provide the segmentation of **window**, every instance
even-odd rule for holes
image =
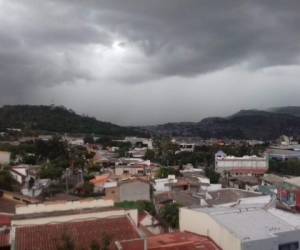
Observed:
[[[281,244],[279,246],[279,250],[299,250],[299,242],[293,242],[289,243]]]

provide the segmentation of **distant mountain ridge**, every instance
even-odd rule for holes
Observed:
[[[272,112],[279,113],[288,114],[296,116],[300,116],[300,107],[298,106],[287,106],[285,107],[278,107],[270,108],[269,111]]]
[[[299,137],[300,135],[300,107],[279,107],[266,110],[242,110],[228,117],[218,117],[206,118],[199,122],[189,123],[171,123],[154,126],[149,126],[145,128],[148,131],[153,134],[157,134],[167,136],[197,136],[205,138],[224,138],[257,139],[266,140],[275,139],[284,134]]]
[[[122,135],[135,135],[140,133],[132,128],[119,126],[108,122],[99,121],[94,118],[77,114],[73,111],[62,106],[46,106],[42,105],[38,106],[32,105],[6,105],[0,108],[0,132],[8,128],[16,128],[45,131],[61,133],[91,133],[103,135],[113,135],[117,136]]]
[[[150,134],[157,136],[194,136],[206,138],[221,138],[260,139],[264,140],[275,139],[284,134],[300,138],[300,107],[293,106],[287,107],[278,107],[265,110],[242,110],[228,117],[212,117],[206,118],[198,122],[190,122],[168,123],[155,126],[133,127],[124,127],[107,122],[99,121],[94,118],[77,114],[73,111],[64,107],[53,106],[15,105],[7,105],[0,108],[0,131],[10,128],[16,128],[45,131],[61,133],[93,133],[99,135],[106,135],[119,136],[127,135],[144,136]]]

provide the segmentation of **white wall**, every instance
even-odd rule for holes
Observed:
[[[16,214],[25,214],[40,213],[44,212],[63,211],[75,209],[91,208],[102,207],[110,207],[114,205],[114,202],[111,200],[106,200],[100,199],[98,200],[82,200],[78,201],[58,202],[47,202],[38,204],[22,205],[18,205],[16,208]]]
[[[180,226],[180,231],[188,231],[193,233],[210,237],[214,242],[224,250],[242,250],[241,241],[227,230],[217,223],[208,215],[204,213],[186,208],[180,208],[179,220]]]
[[[15,219],[11,221],[12,227],[14,227],[28,225],[39,225],[53,223],[58,223],[74,221],[105,218],[112,217],[116,217],[128,215],[132,220],[132,221],[136,226],[138,222],[138,213],[137,209],[128,210],[124,210],[120,209],[122,210],[114,210],[98,212],[88,213],[81,213],[69,215],[59,216],[46,217],[36,218],[21,219],[17,220]]]

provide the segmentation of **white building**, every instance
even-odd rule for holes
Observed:
[[[177,183],[177,179],[176,179],[175,175],[168,175],[168,177],[166,178],[155,179],[153,185],[153,189],[154,187],[155,193],[157,193],[167,192],[171,191],[171,184]]]
[[[126,138],[122,141],[129,142],[134,146],[136,146],[136,144],[141,144],[138,146],[142,148],[153,149],[153,143],[152,139],[143,138],[135,137],[124,137]]]
[[[284,250],[299,249],[300,233],[299,225],[289,222],[290,218],[281,213],[277,215],[271,208],[271,211],[260,206],[249,205],[237,207],[224,207],[202,208],[193,209],[183,208],[180,209],[180,231],[187,231],[209,237],[219,246],[224,250]]]
[[[194,152],[195,148],[195,144],[193,143],[179,143],[179,151],[176,151],[176,153],[185,152]]]
[[[215,155],[215,170],[220,173],[222,174],[226,173],[230,173],[232,175],[262,175],[268,171],[269,165],[268,157],[248,156],[238,157],[232,156],[228,156],[222,151],[218,151]]]

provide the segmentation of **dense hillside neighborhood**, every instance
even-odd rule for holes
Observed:
[[[297,249],[300,232],[298,228],[300,224],[300,180],[300,145],[295,138],[283,135],[275,140],[216,138],[155,136],[149,137],[115,134],[80,133],[51,131],[36,129],[32,126],[25,127],[7,127],[0,132],[0,218],[1,236],[0,249],[37,250],[43,248],[48,250],[71,249],[122,249],[135,250],[152,249],[213,249],[238,250],[250,246],[254,249],[269,249],[269,246],[278,245],[279,249]],[[223,237],[219,237],[219,231],[223,231]],[[62,110],[54,109],[54,113]]]

